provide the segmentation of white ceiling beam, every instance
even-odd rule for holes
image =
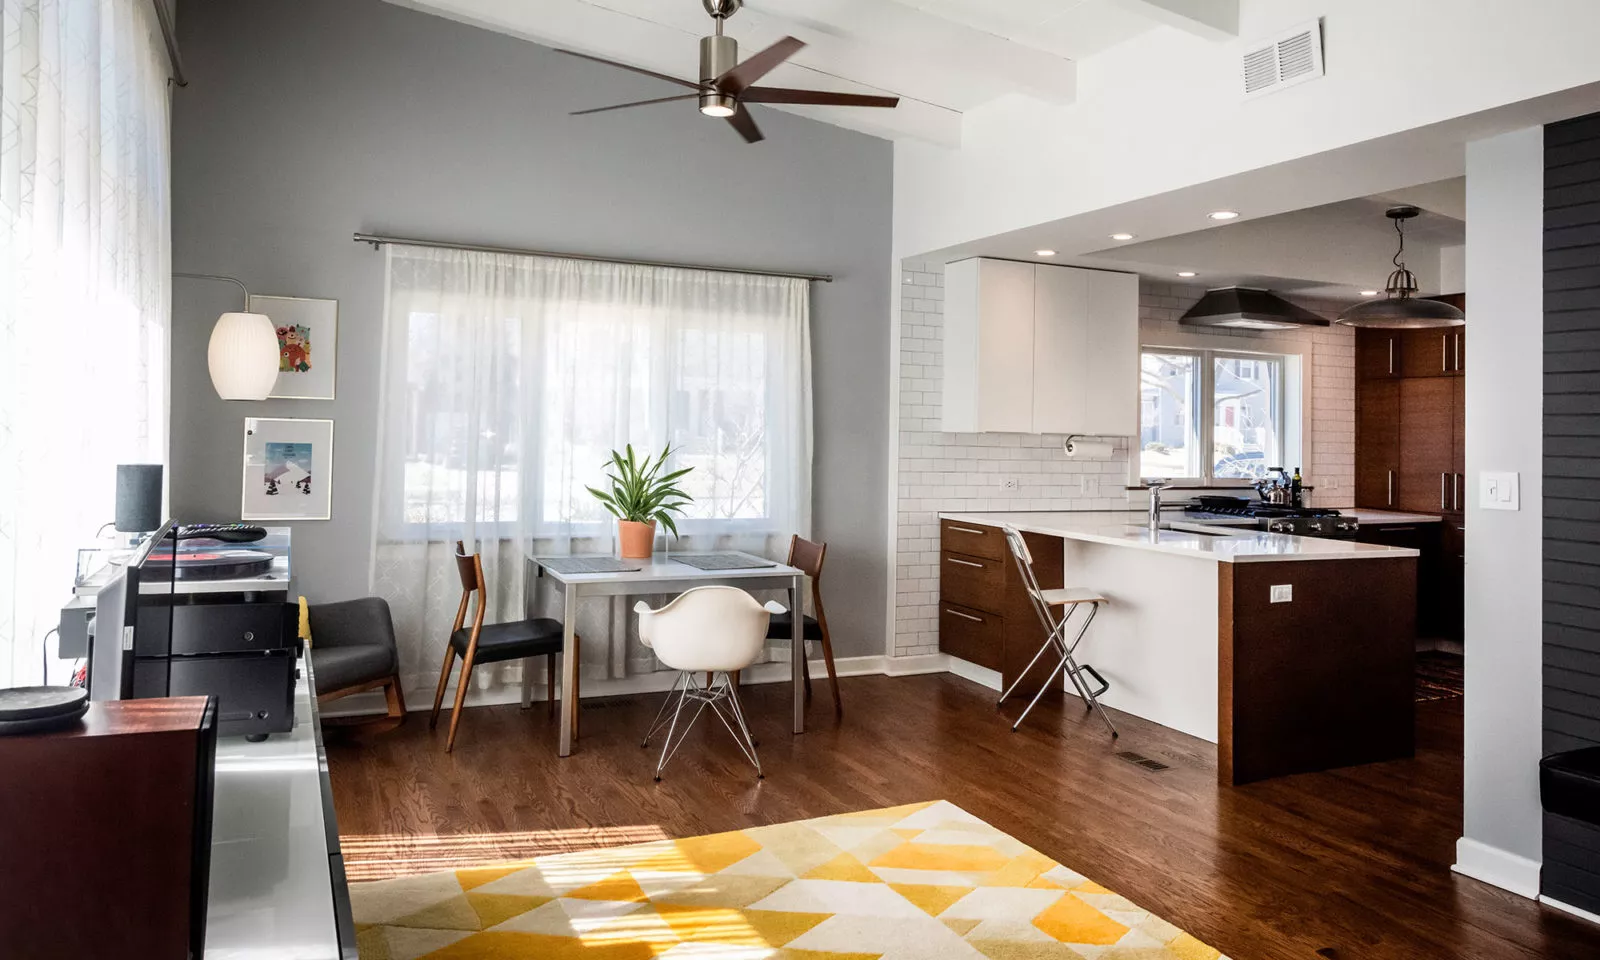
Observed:
[[[1238,35],[1239,23],[1239,0],[1112,0],[1118,5],[1147,16],[1152,20],[1184,30],[1209,40],[1218,41],[1235,39]]]
[[[930,70],[999,80],[1018,91],[1053,104],[1071,104],[1076,98],[1076,64],[1071,60],[889,0],[747,0],[746,8],[797,24],[816,34],[829,35],[851,41],[883,58],[895,58],[915,62]],[[730,30],[738,24],[737,17],[730,22]]]

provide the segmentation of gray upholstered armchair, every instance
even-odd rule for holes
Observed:
[[[382,598],[371,597],[355,600],[309,605],[310,655],[319,703],[382,687],[385,693],[388,717],[402,722],[406,710],[398,672],[399,663],[394,630],[388,605]]]

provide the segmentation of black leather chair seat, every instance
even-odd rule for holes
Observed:
[[[314,632],[311,656],[316,685],[319,693],[325,693],[389,677],[396,673],[395,650],[388,645],[375,643],[322,647],[316,645]]]
[[[792,639],[793,631],[791,615],[787,612],[772,615],[769,622],[768,639],[784,640]],[[820,642],[822,638],[821,626],[817,620],[809,616],[804,616],[803,637],[807,642]]]
[[[1546,811],[1592,824],[1600,825],[1600,747],[1588,747],[1547,756],[1540,761],[1540,782],[1542,803]]]
[[[541,619],[482,625],[474,661],[477,665],[562,652],[563,645],[563,625],[559,620]],[[471,639],[472,631],[470,627],[465,627],[451,634],[450,644],[464,659]]]

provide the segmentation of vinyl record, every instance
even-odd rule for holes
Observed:
[[[78,687],[48,686],[31,686],[5,689],[0,689],[0,722],[20,721],[71,715],[88,701],[88,691]]]

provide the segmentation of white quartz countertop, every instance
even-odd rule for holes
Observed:
[[[1142,512],[958,512],[940,513],[942,519],[987,526],[1011,525],[1023,531],[1077,540],[1185,556],[1220,562],[1252,562],[1398,558],[1419,556],[1418,550],[1340,540],[1300,537],[1222,525],[1187,522],[1178,514],[1163,522],[1172,528],[1150,532]]]
[[[1356,518],[1362,525],[1386,525],[1428,523],[1440,523],[1442,518],[1436,515],[1409,513],[1392,511],[1351,508],[1340,508],[1339,512],[1343,516]]]

